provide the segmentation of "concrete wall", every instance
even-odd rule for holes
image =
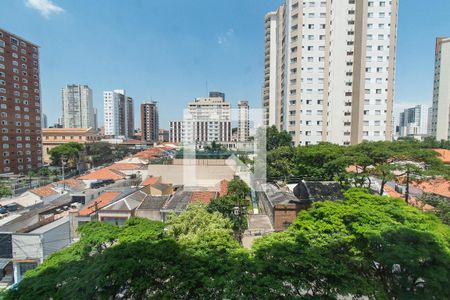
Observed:
[[[180,165],[149,165],[148,170],[149,175],[157,176],[161,176],[164,183],[170,183],[174,185],[200,186],[209,187],[214,186],[223,179],[232,180],[235,173],[232,167],[226,166],[194,165],[190,166]]]
[[[163,221],[163,217],[160,211],[161,210],[156,210],[138,209],[140,210],[136,210],[135,214],[137,218],[138,217],[145,218],[151,220],[159,221]]]
[[[60,225],[42,234],[43,252],[44,258],[53,253],[61,249],[66,247],[70,244],[71,240],[70,231],[70,224],[68,219],[67,221]]]
[[[42,244],[42,238],[40,234],[12,234],[13,258],[15,260],[27,260],[34,259],[38,260],[42,262],[44,255]]]

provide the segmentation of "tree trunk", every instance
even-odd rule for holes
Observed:
[[[384,193],[384,188],[387,182],[386,178],[387,177],[383,176],[381,183],[379,194],[381,197]]]
[[[405,196],[405,200],[408,205],[409,202],[409,190],[410,172],[408,169],[406,172],[406,187]]]

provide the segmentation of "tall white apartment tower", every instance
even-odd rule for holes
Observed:
[[[429,106],[423,105],[418,105],[406,109],[400,113],[399,120],[399,128],[398,137],[422,137],[428,135],[429,115]]]
[[[340,144],[356,144],[364,140],[376,141],[392,139],[393,129],[392,119],[394,86],[394,74],[397,28],[397,10],[398,0],[288,0],[274,12],[268,13],[265,18],[265,65],[264,82],[262,91],[265,125],[270,126],[274,125],[279,129],[287,130],[293,137],[294,143],[303,145],[314,144],[324,141]]]
[[[438,140],[448,140],[450,136],[450,128],[449,124],[450,120],[449,116],[450,114],[450,38],[437,38],[436,42],[435,61],[435,71],[434,82],[433,99],[431,129],[431,135],[435,137]]]
[[[105,135],[111,137],[121,137],[128,138],[130,134],[134,128],[129,130],[129,126],[134,126],[133,112],[131,111],[133,107],[132,100],[131,96],[127,98],[124,90],[115,90],[113,91],[105,91],[103,95],[104,97],[104,121]]]
[[[238,104],[238,119],[237,136],[237,140],[243,142],[248,141],[249,137],[250,124],[249,121],[249,106],[248,101],[239,101]]]
[[[231,141],[231,107],[229,103],[225,101],[221,95],[220,97],[204,97],[196,98],[194,102],[189,103],[184,115],[184,128],[182,138],[183,142],[192,143],[199,143],[217,141],[223,142],[227,141]]]
[[[94,114],[92,95],[92,90],[86,85],[68,85],[62,89],[62,98],[63,128],[86,128],[95,127]]]

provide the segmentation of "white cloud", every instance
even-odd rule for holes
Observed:
[[[217,43],[220,45],[228,45],[230,44],[230,40],[233,36],[234,34],[234,30],[230,28],[226,32],[218,34],[217,37]]]
[[[43,16],[46,18],[49,18],[50,14],[54,13],[56,14],[61,13],[65,11],[64,9],[56,5],[50,0],[26,0],[25,4],[26,4],[27,7],[38,10],[41,14]]]

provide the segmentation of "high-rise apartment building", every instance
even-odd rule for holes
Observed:
[[[92,90],[86,85],[81,85],[71,84],[73,85],[68,85],[62,89],[62,102],[63,122],[64,128],[89,128],[94,127],[94,113],[92,95]]]
[[[224,98],[222,97],[200,97],[189,103],[184,115],[184,118],[182,139],[184,143],[205,143],[214,141],[225,142],[231,141],[231,108],[229,103],[225,102]]]
[[[182,141],[183,121],[170,121],[169,136],[169,141],[173,143],[181,143]]]
[[[449,124],[450,120],[450,37],[445,38],[437,38],[436,42],[435,59],[435,72],[434,79],[433,102],[432,110],[431,133],[437,140],[448,140],[450,137],[450,128]]]
[[[1,146],[0,173],[25,173],[31,170],[35,170],[42,166],[42,148],[40,83],[39,70],[39,51],[38,46],[14,34],[8,32],[0,28],[0,123],[2,135]]]
[[[127,107],[126,106],[127,122],[127,136],[130,137],[134,136],[134,109],[133,100],[132,98],[128,96],[126,99],[126,103]]]
[[[401,137],[422,137],[428,134],[428,127],[429,119],[428,121],[429,113],[429,107],[425,105],[418,105],[406,109],[400,113],[399,119],[398,136]]]
[[[157,143],[159,139],[159,117],[157,105],[157,101],[149,101],[141,104],[141,137],[142,141],[146,141],[152,143]]]
[[[249,132],[250,128],[249,113],[249,106],[248,101],[239,101],[238,104],[238,119],[237,136],[237,140],[243,142],[248,141],[250,133]]]
[[[98,128],[98,113],[97,108],[94,108],[94,127],[93,127],[96,131]]]
[[[393,132],[392,112],[393,108],[394,79],[397,27],[397,10],[398,0],[344,0],[340,1],[324,0],[288,0],[274,12],[268,13],[265,18],[265,68],[263,90],[264,121],[267,126],[274,125],[291,133],[296,144],[314,144],[324,141],[340,144],[355,144],[365,140],[391,140]]]
[[[41,122],[41,128],[48,128],[48,124],[47,115],[42,113]]]
[[[171,142],[178,143],[180,142],[200,145],[214,141],[223,142],[227,142],[231,141],[231,107],[229,103],[225,102],[224,97],[224,93],[218,92],[211,92],[208,97],[203,97],[197,98],[192,102],[190,102],[184,112],[184,117],[183,121],[170,121],[169,137]]]
[[[103,93],[104,99],[104,121],[105,135],[111,137],[122,137],[127,138],[133,136],[134,130],[134,123],[133,100],[131,97],[127,97],[124,90],[116,90],[112,91],[106,91]]]

